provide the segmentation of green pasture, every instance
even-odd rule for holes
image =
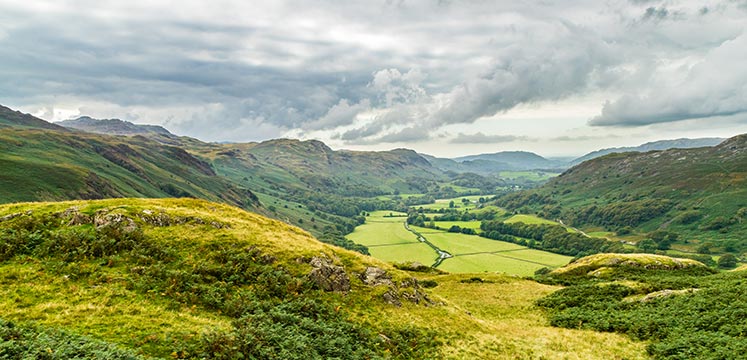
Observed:
[[[464,256],[460,256],[447,259],[439,266],[439,269],[454,273],[498,272],[521,276],[531,276],[536,271],[544,266],[520,260],[516,260],[499,254],[486,253],[479,254]]]
[[[443,229],[448,229],[455,225],[461,228],[468,228],[477,230],[480,229],[481,221],[476,220],[474,221],[434,221],[435,225]]]
[[[549,220],[532,215],[522,214],[517,214],[506,220],[505,219],[505,223],[519,223],[519,222],[530,225],[548,224],[553,225],[558,225],[558,223],[554,221]]]

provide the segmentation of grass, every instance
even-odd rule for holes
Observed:
[[[498,176],[503,179],[518,180],[522,180],[526,181],[537,182],[546,181],[560,174],[558,173],[538,171],[501,171]]]
[[[357,227],[354,232],[345,237],[359,244],[367,246],[371,255],[378,259],[392,263],[416,261],[426,265],[431,265],[437,258],[435,251],[426,244],[418,241],[416,236],[412,232],[405,230],[404,223],[407,217],[384,217],[390,214],[397,215],[405,215],[407,214],[387,211],[374,211],[366,219],[366,223]]]
[[[531,225],[547,224],[552,225],[558,225],[558,223],[554,221],[548,220],[534,215],[516,214],[504,222],[509,223],[517,223],[519,222]]]
[[[447,232],[424,228],[414,228],[421,233],[432,243],[443,250],[447,251],[455,257],[443,261],[439,268],[446,271],[463,273],[474,272],[501,272],[514,275],[525,276],[532,276],[536,270],[544,267],[555,268],[565,265],[570,261],[571,257],[533,249],[511,243],[483,238],[478,236]]]
[[[448,209],[451,201],[455,202],[454,203],[454,208],[462,210],[467,209],[473,209],[477,206],[479,198],[490,198],[492,195],[475,195],[471,196],[466,196],[454,198],[444,199],[439,199],[435,200],[435,203],[415,206],[417,208],[421,208],[429,210]],[[470,201],[468,204],[463,203],[461,199],[466,199]]]
[[[559,288],[500,274],[450,274],[420,277],[421,280],[435,280],[439,285],[432,289],[432,294],[444,300],[447,306],[425,307],[410,306],[405,313],[389,307],[369,320],[378,322],[382,318],[438,329],[444,340],[444,358],[455,359],[646,359],[644,344],[634,342],[622,335],[579,330],[553,328],[549,326],[543,312],[534,306],[535,301]],[[469,279],[477,277],[484,282],[474,282]]]
[[[487,283],[462,283],[475,275],[447,275],[431,276],[401,272],[376,259],[322,244],[300,229],[225,205],[192,199],[118,199],[92,202],[38,203],[0,205],[0,216],[33,210],[35,215],[66,210],[75,205],[84,214],[92,214],[102,209],[134,217],[146,210],[175,217],[198,217],[205,223],[188,223],[154,228],[140,223],[145,237],[162,248],[171,251],[186,269],[203,268],[215,272],[237,262],[217,262],[206,259],[206,249],[225,249],[227,254],[242,255],[240,250],[249,245],[274,258],[273,265],[303,280],[311,267],[301,259],[324,254],[345,268],[351,279],[352,291],[345,296],[317,291],[285,295],[291,298],[313,296],[313,303],[331,304],[350,321],[367,326],[375,334],[392,334],[385,329],[432,329],[432,337],[443,343],[439,348],[441,356],[419,356],[427,358],[587,358],[592,359],[625,358],[641,358],[642,345],[616,335],[552,328],[548,326],[542,312],[532,305],[535,300],[558,288],[529,281],[489,274],[481,275]],[[198,303],[192,305],[179,301],[182,295],[171,288],[179,289],[181,284],[168,282],[166,288],[145,288],[139,285],[131,259],[114,255],[105,259],[93,258],[65,262],[51,258],[39,258],[19,255],[0,263],[0,318],[24,324],[28,323],[57,328],[135,349],[148,356],[169,357],[184,344],[195,344],[203,334],[235,326],[227,314]],[[380,298],[389,288],[365,286],[357,276],[368,266],[376,266],[386,270],[397,284],[413,276],[437,281],[438,287],[425,291],[436,306],[415,305],[405,301],[402,307],[387,305]],[[375,213],[382,225],[401,224],[402,218],[383,218],[383,213]],[[169,261],[151,265],[171,271],[186,271]],[[209,224],[215,221],[228,225],[219,229]],[[419,358],[417,354],[400,358]]]
[[[468,228],[477,230],[480,229],[481,221],[435,221],[435,225],[443,229],[448,229],[455,225],[461,228]]]

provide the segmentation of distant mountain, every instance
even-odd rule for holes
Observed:
[[[680,139],[670,140],[663,140],[645,143],[639,146],[631,147],[620,147],[603,149],[592,152],[571,161],[571,165],[575,165],[588,160],[612,153],[633,152],[646,152],[656,150],[664,150],[676,148],[684,149],[704,147],[717,145],[726,139],[722,138],[699,138],[695,139],[681,138]]]
[[[504,151],[502,152],[465,156],[452,159],[461,163],[477,162],[478,166],[484,168],[489,164],[485,161],[496,163],[495,167],[505,170],[525,170],[542,169],[563,168],[564,164],[560,162],[549,160],[535,153],[523,151]]]
[[[123,135],[127,136],[142,135],[161,135],[170,137],[174,135],[166,129],[160,126],[154,125],[146,125],[134,124],[130,122],[117,119],[95,119],[87,116],[83,116],[76,119],[66,120],[58,122],[55,124],[68,128],[94,133],[110,135]]]
[[[42,129],[65,130],[65,128],[35,117],[29,114],[26,114],[19,111],[15,111],[0,104],[0,128],[4,126],[9,127],[37,128]]]

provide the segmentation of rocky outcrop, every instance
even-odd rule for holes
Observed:
[[[119,229],[125,233],[131,233],[137,231],[139,228],[132,219],[122,214],[116,213],[109,213],[108,210],[98,210],[93,217],[93,224],[97,229],[108,228],[115,228]]]
[[[217,229],[230,228],[229,224],[216,221],[207,221],[199,217],[185,216],[173,216],[161,211],[148,210],[147,209],[142,211],[138,216],[142,221],[152,226],[163,227],[177,225],[181,225],[189,223],[198,224],[202,225],[207,224]]]
[[[334,265],[331,259],[324,257],[313,257],[310,262],[310,264],[313,268],[309,275],[309,278],[316,286],[325,291],[343,292],[346,293],[350,291],[351,286],[349,277],[342,266]]]
[[[380,268],[376,267],[367,267],[364,273],[360,274],[360,277],[364,284],[371,286],[380,286],[378,285],[392,286],[394,285],[391,279],[391,276],[388,275],[386,271]]]
[[[385,286],[390,289],[382,295],[382,299],[389,304],[397,306],[402,306],[402,301],[408,301],[415,304],[421,304],[427,306],[435,304],[422,289],[416,279],[412,278],[401,281],[396,285],[391,276],[383,269],[376,267],[367,267],[365,271],[359,275],[364,284],[371,286]]]

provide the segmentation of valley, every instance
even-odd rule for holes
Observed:
[[[745,308],[727,289],[741,293],[745,259],[745,179],[747,148],[743,134],[712,147],[606,154],[567,169],[527,153],[486,154],[461,160],[427,157],[407,149],[373,152],[334,150],[321,142],[278,139],[255,143],[210,143],[120,121],[85,119],[86,131],[65,128],[0,107],[0,239],[0,336],[5,342],[0,353],[36,357],[36,348],[51,348],[61,359],[84,348],[122,358],[231,358],[243,354],[265,359],[281,353],[283,358],[320,357],[361,358],[666,358],[688,354],[703,355],[698,344],[708,344],[725,357],[740,351],[742,322],[728,323],[717,298],[729,298],[735,314]],[[534,169],[503,165],[522,158],[554,168]],[[700,305],[709,321],[699,323],[689,314]],[[71,341],[83,347],[65,348]]]

